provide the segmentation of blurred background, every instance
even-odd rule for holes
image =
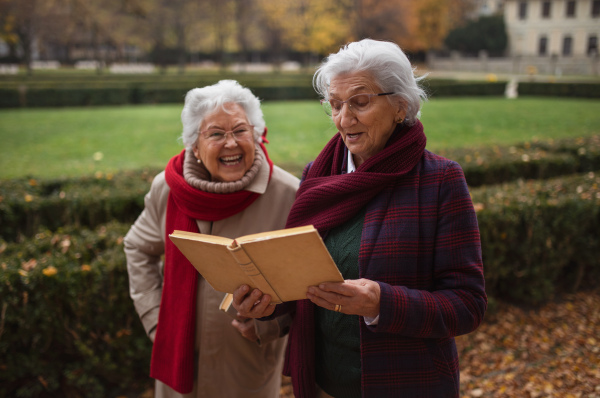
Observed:
[[[432,69],[472,70],[497,73],[541,73],[559,75],[597,75],[600,5],[597,0],[550,1],[484,0],[283,0],[279,1],[261,0],[99,0],[91,2],[80,0],[0,0],[0,63],[25,66],[28,70],[69,66],[78,69],[94,69],[99,73],[109,70],[118,73],[120,64],[145,63],[137,69],[157,68],[163,71],[169,66],[176,66],[178,73],[185,73],[186,68],[215,66],[237,70],[292,69],[313,66],[324,56],[348,42],[366,37],[394,41],[410,54],[413,62],[426,64]]]
[[[153,381],[148,377],[151,347],[129,297],[123,242],[124,235],[140,213],[152,179],[182,147],[180,115],[186,91],[225,79],[236,79],[260,97],[269,133],[268,151],[274,163],[299,176],[304,165],[314,158],[337,130],[320,107],[311,77],[320,61],[349,41],[369,38],[395,41],[406,51],[429,96],[422,110],[428,149],[459,163],[464,171],[479,222],[489,306],[485,320],[476,332],[456,338],[461,362],[461,397],[600,397],[600,111],[600,71],[598,49],[600,30],[600,0],[237,0],[0,0],[0,397],[152,397]],[[290,382],[284,377],[280,396],[292,397]]]

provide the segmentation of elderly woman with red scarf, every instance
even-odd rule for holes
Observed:
[[[130,284],[130,294],[147,333],[154,343],[151,364],[151,377],[156,379],[155,397],[205,397],[279,397],[283,359],[287,331],[286,316],[264,323],[245,318],[232,319],[218,308],[224,294],[214,290],[170,241],[168,235],[176,229],[233,238],[243,235],[283,228],[299,184],[297,178],[273,165],[264,146],[266,129],[259,101],[248,89],[231,80],[224,80],[214,85],[191,90],[187,93],[181,117],[183,125],[182,141],[186,148],[168,162],[166,169],[154,178],[150,191],[145,198],[145,208],[125,237],[125,248]],[[164,277],[161,257],[164,253]]]
[[[324,98],[321,102],[339,130],[314,161],[305,168],[296,200],[288,218],[287,227],[313,224],[319,231],[345,280],[341,283],[325,283],[308,288],[307,299],[273,306],[268,295],[243,285],[234,292],[234,306],[243,316],[260,318],[288,312],[293,314],[284,370],[292,379],[295,397],[433,397],[459,397],[459,362],[454,337],[476,330],[487,308],[478,224],[463,172],[458,164],[428,151],[423,126],[417,118],[425,95],[407,57],[396,44],[365,39],[348,45],[326,59],[317,71],[313,81],[316,89]]]

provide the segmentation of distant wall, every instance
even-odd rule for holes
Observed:
[[[563,57],[554,55],[544,57],[534,56],[490,57],[484,52],[480,52],[479,57],[464,57],[453,51],[449,56],[441,56],[432,52],[427,55],[427,66],[430,71],[456,71],[511,74],[526,74],[563,75],[585,75],[600,76],[600,57],[596,54],[589,56],[579,56]]]

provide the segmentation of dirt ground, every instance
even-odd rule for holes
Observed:
[[[461,372],[461,398],[480,397],[600,398],[600,289],[593,291],[582,292],[562,296],[539,308],[528,309],[501,303],[493,313],[488,313],[482,325],[474,332],[456,339],[459,352]],[[290,380],[284,377],[281,389],[281,398],[293,398]]]

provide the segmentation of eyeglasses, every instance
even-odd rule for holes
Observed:
[[[200,133],[202,137],[211,143],[218,144],[226,143],[227,135],[231,134],[236,142],[249,140],[253,137],[254,126],[245,124],[237,126],[234,130],[226,131],[218,129],[211,129],[201,132]]]
[[[326,114],[330,116],[339,114],[341,111],[344,103],[347,103],[349,108],[353,113],[366,111],[369,108],[371,97],[384,96],[395,94],[394,92],[385,92],[387,93],[371,94],[358,94],[351,97],[344,101],[333,99],[325,100],[321,100],[320,102]]]

